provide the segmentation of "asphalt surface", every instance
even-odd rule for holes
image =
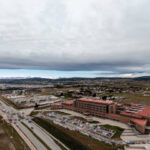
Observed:
[[[29,127],[31,128],[32,127],[33,132],[37,134],[36,135],[40,137],[52,150],[61,150],[61,148],[55,143],[53,139],[40,128],[35,124],[32,122],[30,123],[26,120],[22,121]]]
[[[38,149],[36,150],[47,150],[47,148],[45,148],[45,147],[33,134],[23,125],[19,122],[18,121],[17,125],[29,139],[31,142],[32,140],[33,145]]]
[[[16,125],[17,124],[11,123],[12,126],[20,136],[25,142],[31,150],[37,150],[35,146],[33,144],[24,134]],[[7,109],[8,108],[5,104],[0,102],[0,115],[4,117],[3,118],[6,122],[10,123],[8,119],[7,113],[4,111],[3,111],[5,107]]]
[[[33,123],[31,122],[30,124],[28,120],[31,120],[31,118],[27,116],[26,115],[21,113],[17,110],[9,106],[2,102],[0,102],[1,103],[1,107],[0,108],[3,112],[3,113],[6,117],[7,122],[10,122],[11,125],[15,124],[24,134],[31,142],[36,148],[38,150],[47,150],[47,148],[33,135],[31,131],[24,126],[21,122],[24,122],[30,129],[31,127],[33,128],[33,132],[39,137],[40,137],[43,142],[47,144],[50,148],[50,149],[55,150],[61,150],[61,148],[55,143],[53,139],[40,128]],[[20,117],[21,116],[23,117]]]

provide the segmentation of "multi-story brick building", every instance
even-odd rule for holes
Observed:
[[[90,99],[80,98],[82,99],[77,99],[74,103],[74,107],[76,108],[76,112],[77,111],[84,114],[104,117],[107,113],[115,113],[116,109],[115,108],[115,104],[111,101],[106,101],[94,99]]]
[[[119,121],[127,124],[135,128],[142,133],[150,133],[150,107],[141,105],[136,105],[136,104],[129,106],[125,108],[121,104],[115,103],[112,101],[108,101],[93,99],[82,98],[78,99],[69,101],[66,101],[61,104],[61,107],[59,105],[59,108],[61,108],[72,110],[86,115],[91,115],[95,116],[102,117]],[[53,108],[55,108],[54,106]]]

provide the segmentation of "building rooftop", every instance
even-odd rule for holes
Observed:
[[[74,102],[74,100],[67,100],[69,101],[64,101],[63,104],[65,104],[72,105]]]
[[[130,117],[141,118],[141,115],[136,114],[134,113],[123,111],[119,114]]]
[[[130,109],[130,108],[126,110],[121,112],[122,115],[131,116],[136,118],[145,117],[149,117],[150,119],[150,106],[146,106],[148,107],[139,108],[138,110],[132,109]]]
[[[81,101],[83,101],[96,103],[107,104],[113,104],[113,102],[112,101],[108,101],[107,99],[107,101],[94,99],[81,98],[76,100]]]
[[[147,122],[147,120],[145,119],[131,119],[131,121],[136,122],[134,123],[138,124],[142,126],[145,126]]]
[[[145,107],[142,111],[140,111],[138,112],[138,116],[139,115],[147,117],[150,117],[150,106]]]

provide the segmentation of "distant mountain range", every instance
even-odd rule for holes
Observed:
[[[137,77],[133,79],[136,80],[140,80],[138,81],[142,80],[140,81],[146,81],[150,80],[150,76],[140,76],[142,77]]]
[[[0,79],[0,83],[17,83],[32,82],[52,82],[67,81],[72,81],[87,80],[105,80],[107,79],[112,80],[123,79],[127,79],[139,81],[150,81],[150,76],[141,76],[143,77],[130,78],[126,78],[110,77],[108,78],[104,77],[88,78],[77,77],[73,78],[75,77],[71,78],[61,78],[55,79],[43,78],[39,77],[25,78],[6,78]]]

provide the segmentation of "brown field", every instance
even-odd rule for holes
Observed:
[[[6,134],[2,127],[0,125],[0,150],[16,150],[12,142],[11,141],[10,137]]]
[[[43,88],[41,93],[39,94],[44,95],[48,95],[57,93],[58,91],[67,92],[69,90],[78,90],[81,88],[75,87],[67,87],[69,88],[66,87],[64,88]]]
[[[29,148],[24,142],[21,138],[15,131],[15,130],[4,121],[3,122],[0,118],[0,150],[22,150],[20,149],[25,150],[29,150]]]
[[[143,95],[139,94],[128,94],[124,93],[126,94],[120,94],[117,96],[121,96],[127,98],[121,102],[125,103],[132,103],[143,104],[150,105],[150,97],[144,97]]]

